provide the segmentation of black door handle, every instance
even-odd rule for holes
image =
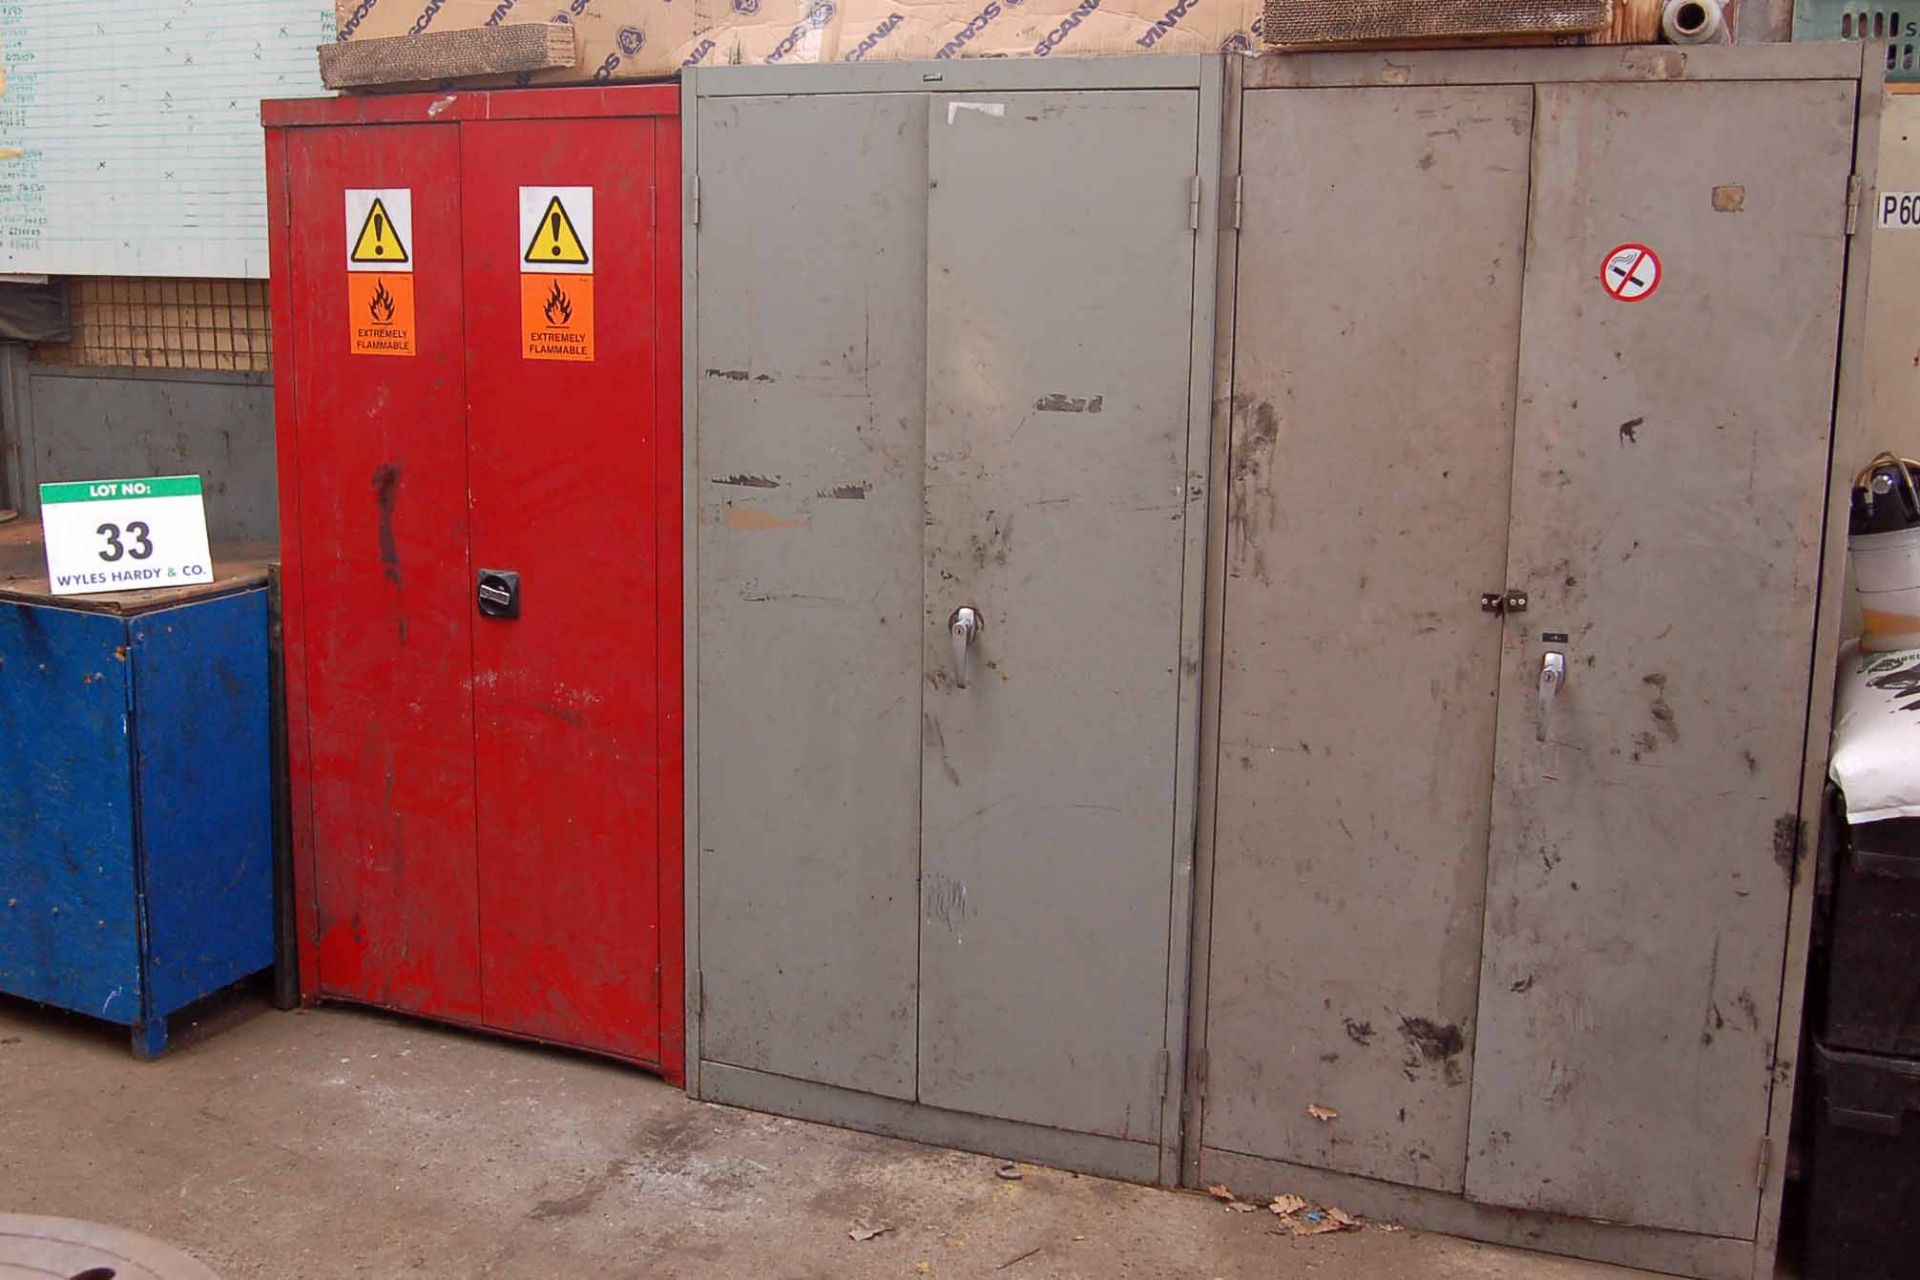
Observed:
[[[482,569],[479,573],[476,593],[478,610],[484,616],[503,619],[514,619],[520,617],[520,577],[518,572]]]

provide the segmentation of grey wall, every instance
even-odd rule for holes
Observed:
[[[266,374],[52,366],[32,362],[22,345],[0,347],[0,444],[4,445],[5,498],[0,504],[14,506],[26,517],[38,515],[37,486],[45,481],[198,473],[203,477],[210,537],[216,542],[277,540],[272,386]]]
[[[1736,19],[1737,36],[1741,43],[1789,42],[1792,38],[1793,0],[1742,0]]]

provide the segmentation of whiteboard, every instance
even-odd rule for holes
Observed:
[[[6,78],[0,109],[0,223],[0,271],[72,275],[250,277],[268,276],[263,145],[257,103],[263,98],[322,94],[315,49],[334,38],[333,0],[0,0],[0,59]]]

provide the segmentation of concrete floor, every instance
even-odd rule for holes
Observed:
[[[228,1280],[392,1276],[545,1280],[567,1277],[784,1277],[841,1280],[872,1277],[1220,1277],[1235,1280],[1621,1280],[1646,1274],[1376,1227],[1304,1240],[1278,1234],[1268,1212],[1232,1213],[1207,1198],[1028,1167],[1012,1182],[989,1159],[693,1102],[657,1080],[608,1063],[342,1008],[280,1013],[251,994],[227,999],[176,1034],[172,1054],[150,1065],[130,1058],[122,1031],[0,1000],[0,1210],[97,1219],[148,1233],[192,1252]],[[848,1238],[855,1222],[891,1229],[864,1243]]]

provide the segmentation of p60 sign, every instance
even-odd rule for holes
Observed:
[[[1877,225],[1882,228],[1907,228],[1920,227],[1920,192],[1883,192],[1879,194]]]

